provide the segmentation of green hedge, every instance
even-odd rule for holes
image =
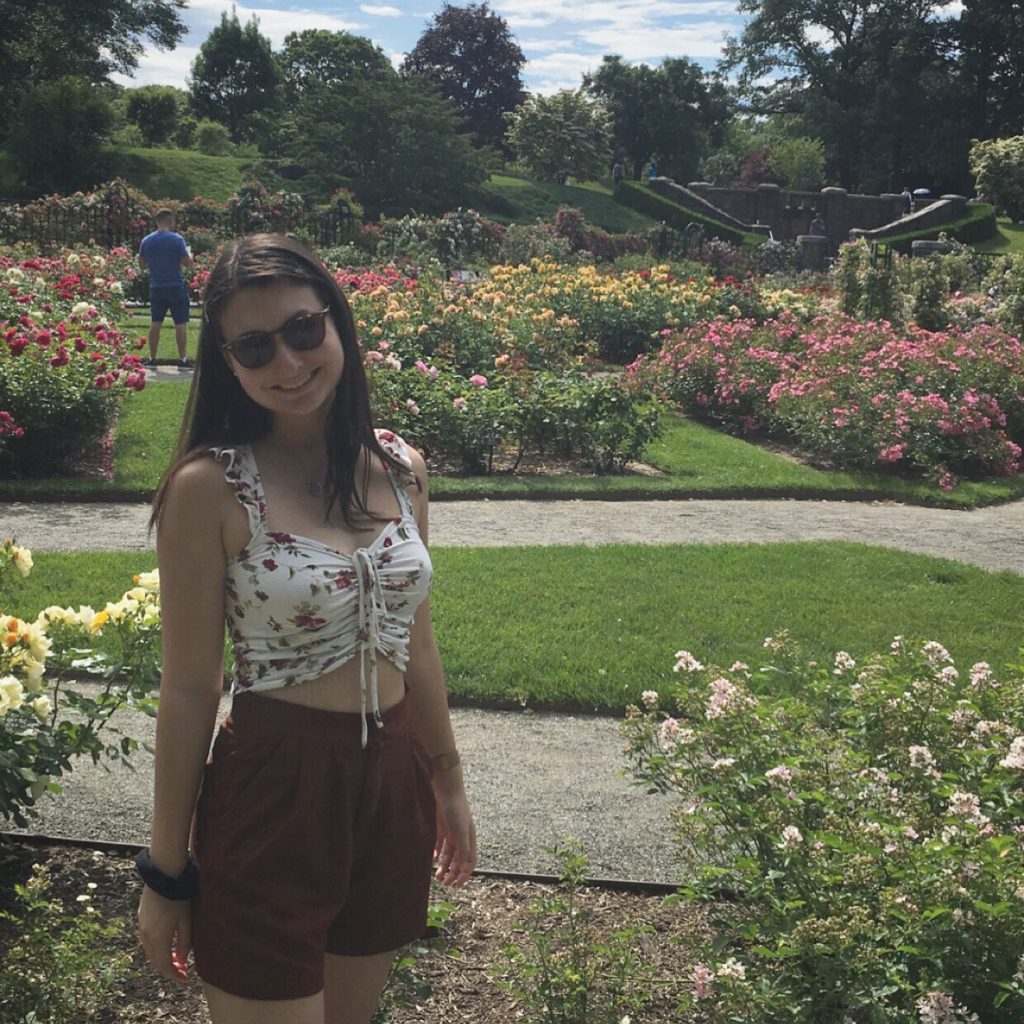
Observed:
[[[715,237],[737,245],[759,245],[768,239],[759,235],[738,230],[672,201],[652,191],[648,185],[625,181],[619,185],[614,194],[615,200],[640,212],[662,221],[676,229],[683,230],[691,223],[695,222],[703,226],[709,237]]]
[[[963,244],[971,244],[987,240],[997,234],[996,216],[994,207],[988,204],[973,204],[968,207],[968,212],[966,216],[950,223],[890,237],[874,239],[868,238],[869,242],[875,241],[887,244],[897,251],[904,253],[911,253],[913,241],[936,239],[940,231]]]

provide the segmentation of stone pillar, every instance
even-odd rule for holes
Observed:
[[[829,252],[837,251],[839,243],[846,239],[852,226],[848,205],[848,193],[846,189],[835,187],[826,187],[821,190],[821,200],[818,210],[825,220]]]
[[[941,200],[952,204],[951,215],[950,220],[958,220],[966,215],[967,197],[957,194],[945,194],[940,197]]]
[[[798,250],[798,267],[801,272],[805,270],[819,272],[825,271],[826,262],[830,249],[829,243],[826,237],[815,235],[798,235],[796,239]]]
[[[944,254],[950,251],[950,247],[947,242],[936,240],[914,240],[911,244],[911,251],[912,257],[927,257]]]

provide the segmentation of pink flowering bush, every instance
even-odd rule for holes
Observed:
[[[885,322],[862,323],[843,316],[819,317],[806,326],[787,314],[765,323],[717,320],[679,332],[657,353],[637,360],[629,369],[630,379],[691,413],[723,424],[739,433],[760,431],[795,442],[802,451],[823,463],[848,468],[891,469],[910,476],[931,478],[950,490],[958,479],[1013,474],[1021,470],[1021,445],[1024,441],[1024,345],[995,325],[932,334],[912,327],[900,332]]]
[[[145,387],[145,374],[126,337],[110,322],[116,307],[108,282],[100,275],[84,281],[82,273],[48,278],[46,260],[29,261],[0,267],[0,279],[6,286],[0,293],[0,407],[14,424],[0,445],[0,476],[47,476],[68,469],[81,455],[99,443],[112,425],[123,393]],[[93,288],[99,306],[80,297]]]
[[[672,814],[686,875],[677,898],[710,903],[717,933],[710,942],[691,942],[698,962],[682,1002],[706,1021],[813,1024],[884,1021],[894,1024],[977,1021],[985,1024],[1024,1019],[1024,665],[998,671],[981,662],[961,672],[941,644],[894,640],[889,651],[859,664],[842,651],[829,666],[807,661],[785,633],[766,639],[763,666],[704,667],[689,651],[677,652],[678,686],[670,692],[645,691],[642,707],[629,708],[623,727],[631,769],[639,782],[678,800]]]

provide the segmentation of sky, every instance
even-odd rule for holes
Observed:
[[[564,88],[578,88],[583,74],[598,67],[602,55],[616,53],[628,61],[656,65],[666,57],[686,57],[711,70],[721,54],[725,33],[738,34],[743,25],[733,0],[492,0],[490,9],[504,18],[527,58],[522,77],[529,92],[548,94]],[[289,32],[313,28],[349,32],[370,38],[398,65],[443,5],[443,0],[392,0],[386,3],[341,3],[330,0],[307,0],[295,4],[280,0],[275,3],[234,3],[243,24],[256,14],[262,32],[278,50]],[[224,11],[231,12],[232,0],[191,0],[182,15],[189,32],[172,52],[147,49],[133,78],[115,76],[123,85],[164,84],[184,88],[193,58]],[[455,6],[465,6],[470,0],[455,0]]]

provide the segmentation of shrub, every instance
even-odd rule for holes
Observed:
[[[514,224],[507,226],[498,254],[499,262],[508,265],[528,265],[533,259],[549,259],[559,262],[568,262],[572,252],[572,246],[569,240],[558,235],[552,225],[539,222],[533,225]]]
[[[912,1024],[929,1021],[996,1023],[1024,1016],[1024,845],[1020,842],[1021,782],[1024,765],[1024,677],[1020,666],[997,672],[982,662],[961,674],[942,645],[894,639],[890,651],[857,664],[841,650],[831,666],[808,662],[783,632],[765,641],[766,663],[758,668],[702,666],[687,650],[675,655],[682,682],[668,693],[645,692],[643,708],[630,708],[623,727],[632,773],[648,788],[677,796],[674,819],[682,863],[689,865],[678,898],[709,903],[718,933],[707,943],[680,936],[700,958],[682,1002],[710,1023],[756,1021],[760,1024],[842,1024],[848,1020]]]
[[[123,923],[103,924],[91,903],[93,883],[87,883],[77,899],[77,912],[72,913],[49,895],[52,880],[46,868],[36,864],[31,879],[14,887],[14,895],[21,908],[17,913],[0,911],[0,919],[13,925],[17,933],[13,943],[4,953],[4,968],[0,975],[0,1005],[4,1006],[5,1020],[16,1024],[68,1024],[100,1019],[113,1001],[122,982],[127,979],[132,958],[117,949],[116,939],[122,931]]]
[[[1024,135],[1014,137],[972,142],[969,154],[970,169],[975,178],[978,192],[1009,216],[1012,221],[1017,222],[1024,220]]]
[[[234,152],[235,147],[231,140],[227,127],[215,121],[209,120],[201,120],[196,123],[194,138],[194,144],[196,149],[203,154],[211,156],[227,156]]]

